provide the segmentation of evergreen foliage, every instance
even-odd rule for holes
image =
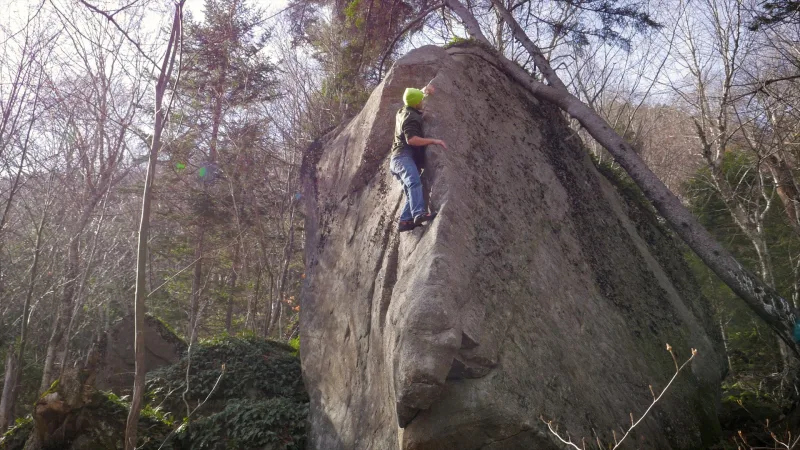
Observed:
[[[16,419],[14,426],[0,436],[0,450],[21,450],[33,430],[34,424],[31,416],[24,416],[26,417]]]
[[[790,396],[786,391],[782,361],[775,337],[764,323],[738,299],[736,295],[693,254],[686,253],[706,297],[710,300],[717,325],[725,334],[728,374],[722,385],[722,404],[720,420],[724,429],[732,433],[742,430],[749,436],[764,434],[763,424],[768,420],[775,421],[791,404]],[[709,169],[703,168],[683,187],[688,195],[690,208],[704,226],[744,264],[756,274],[760,268],[755,248],[734,222],[729,211],[710,179]],[[800,239],[788,223],[781,204],[776,204],[767,212],[764,222],[764,230],[771,256],[776,289],[785,298],[792,298],[795,275],[792,265],[792,255],[797,255],[800,250]],[[743,199],[761,195],[752,154],[734,149],[723,156],[722,173],[736,189],[736,195]],[[774,195],[775,186],[767,178],[766,195]],[[767,434],[763,442],[771,442]]]
[[[77,410],[70,412],[71,416],[63,425],[64,439],[57,442],[49,442],[49,449],[98,450],[115,450],[122,447],[124,425],[130,405],[126,397],[121,398],[112,393],[100,392],[93,392],[86,403]],[[139,423],[139,434],[137,448],[144,450],[176,450],[175,446],[169,445],[161,446],[173,428],[172,424],[162,412],[155,411],[151,408],[144,408]],[[22,450],[34,429],[34,420],[30,415],[16,420],[15,426],[0,437],[0,450]],[[52,391],[58,390],[58,385],[54,383]]]
[[[209,402],[213,404],[216,399],[225,400],[241,398],[263,398],[284,397],[299,402],[304,402],[308,399],[300,375],[300,361],[294,354],[294,349],[287,345],[254,337],[239,338],[227,336],[223,336],[200,343],[191,356],[191,369],[189,373],[189,389],[186,394],[187,401],[195,405],[208,397],[215,385],[218,378],[220,381]],[[179,363],[156,370],[148,374],[148,392],[154,403],[163,405],[171,411],[179,411],[183,406],[182,394],[185,388],[186,367],[189,357],[184,357]]]
[[[297,402],[289,398],[279,397],[263,400],[234,399],[226,403],[225,408],[221,411],[193,422],[189,425],[181,428],[176,438],[176,447],[190,449],[242,449],[269,448],[285,450],[301,450],[305,448],[305,424],[308,412],[308,404]]]
[[[775,24],[786,23],[795,24],[800,22],[800,1],[794,0],[776,0],[774,1],[765,1],[760,6],[761,10],[756,16],[750,25],[751,30],[757,30],[762,27]]]
[[[679,244],[693,275],[709,303],[715,323],[708,325],[715,328],[724,327],[729,366],[727,376],[722,385],[721,406],[719,416],[722,427],[728,433],[735,433],[742,429],[746,435],[756,438],[760,435],[765,443],[770,441],[769,435],[764,435],[763,424],[768,420],[776,421],[790,406],[784,393],[782,362],[774,336],[766,325],[720,280],[685,245]],[[706,227],[754,272],[758,272],[758,260],[754,248],[735,223],[710,180],[709,170],[703,167],[684,186],[692,211]],[[800,251],[800,240],[787,222],[779,204],[766,215],[765,228],[773,258],[776,287],[783,296],[791,297],[794,277],[790,257]],[[756,185],[758,173],[751,169],[755,163],[751,154],[743,151],[732,151],[724,156],[722,170],[733,186],[737,186],[737,196],[761,195]],[[615,187],[624,199],[656,218],[654,209],[631,179],[614,163],[594,160],[598,169]],[[646,220],[660,236],[673,235],[659,220]],[[662,247],[656,254],[660,257],[667,253]],[[767,185],[768,196],[775,186]],[[636,223],[642,233],[641,220]],[[654,244],[648,237],[648,244]],[[636,212],[629,208],[628,213]]]
[[[308,412],[308,398],[302,382],[299,362],[291,346],[254,337],[238,338],[227,335],[201,342],[191,357],[190,384],[186,397],[193,409],[207,399],[191,417],[187,417],[182,397],[185,387],[187,356],[178,363],[152,372],[148,377],[149,401],[142,410],[139,424],[138,449],[151,450],[162,448],[171,450],[271,448],[277,450],[300,450],[305,448],[305,429]],[[71,424],[70,441],[58,445],[68,445],[72,442],[91,442],[91,447],[69,447],[90,450],[113,450],[121,447],[124,426],[130,404],[127,396],[121,397],[109,392],[93,392],[77,413],[84,419],[67,421]],[[18,419],[15,426],[0,438],[0,450],[21,450],[33,429],[33,418]],[[60,385],[55,383],[48,392],[58,390]]]
[[[184,421],[173,439],[176,448],[199,449],[252,448],[300,449],[304,448],[305,436],[305,422],[308,411],[308,398],[301,379],[300,364],[293,348],[288,345],[251,336],[241,338],[225,335],[199,343],[189,359],[188,354],[179,363],[153,371],[148,376],[149,407],[163,415],[166,410],[169,417]],[[188,419],[183,401],[184,390],[187,401],[193,409],[205,401],[194,416]],[[186,390],[187,363],[191,360],[188,390]]]

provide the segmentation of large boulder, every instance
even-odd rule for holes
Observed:
[[[307,270],[301,309],[301,361],[310,398],[310,444],[315,449],[562,449],[540,418],[554,420],[575,439],[610,441],[653,401],[649,385],[658,392],[675,372],[675,364],[664,346],[671,343],[680,364],[696,347],[698,355],[631,437],[635,447],[651,449],[701,449],[716,441],[719,431],[716,410],[723,366],[710,314],[675,243],[629,186],[619,182],[616,186],[599,172],[559,111],[538,101],[498,69],[491,52],[467,45],[449,49],[422,47],[402,57],[372,94],[361,113],[311,147],[304,163]],[[404,200],[400,184],[388,173],[388,154],[404,87],[423,87],[431,78],[437,90],[427,103],[425,133],[447,141],[450,150],[430,146],[423,183],[437,217],[430,225],[399,235],[395,225]]]
[[[125,316],[110,328],[99,344],[101,362],[97,375],[95,386],[98,390],[109,390],[118,394],[128,394],[132,391],[135,369],[134,334],[135,324],[133,316]],[[162,367],[177,363],[187,348],[187,344],[163,322],[159,319],[146,314],[144,322],[145,364],[147,372]]]

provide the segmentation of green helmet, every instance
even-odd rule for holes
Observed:
[[[403,101],[406,106],[414,107],[418,106],[424,97],[424,93],[420,90],[415,88],[406,88],[403,95]]]

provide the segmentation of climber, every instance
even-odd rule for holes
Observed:
[[[403,95],[404,106],[397,112],[396,119],[395,136],[390,159],[390,171],[402,184],[406,198],[406,202],[399,220],[399,232],[409,231],[435,218],[435,213],[427,212],[423,197],[419,168],[424,160],[424,147],[428,145],[438,145],[447,149],[445,142],[438,139],[422,137],[422,122],[426,96],[434,95],[434,87],[429,83],[424,89],[407,88]]]

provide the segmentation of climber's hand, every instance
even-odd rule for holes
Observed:
[[[433,95],[435,91],[434,85],[428,84],[422,90],[425,95]]]
[[[445,142],[441,140],[437,140],[436,144],[446,149],[448,149],[448,148]]]

